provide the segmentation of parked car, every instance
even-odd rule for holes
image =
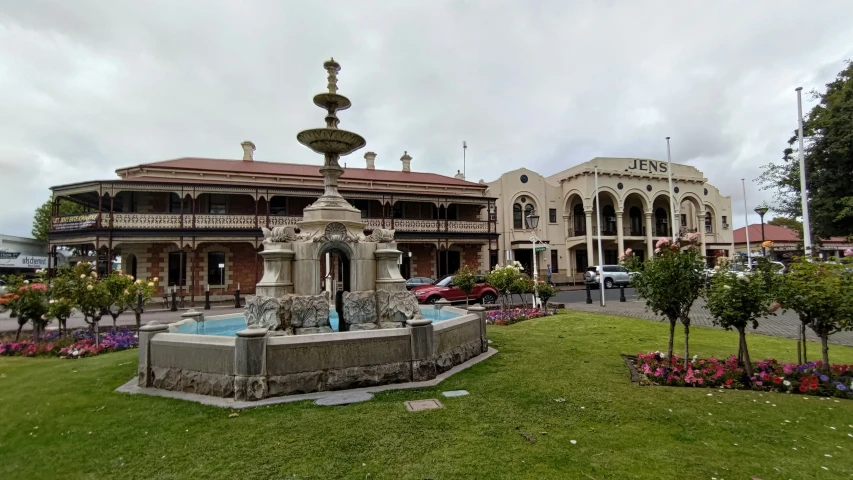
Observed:
[[[419,303],[433,304],[440,299],[443,298],[450,302],[457,302],[466,301],[466,294],[452,283],[453,276],[447,276],[432,285],[425,285],[414,287],[412,290]],[[484,275],[476,275],[476,284],[472,292],[468,298],[472,301],[478,301],[484,304],[494,304],[498,296],[496,289],[486,283]]]
[[[630,280],[633,275],[626,268],[619,265],[604,265],[602,266],[592,266],[587,268],[584,274],[584,279],[585,283],[598,285],[600,280],[601,273],[603,269],[604,284],[605,288],[611,288],[615,286],[624,285],[626,286],[630,284]]]
[[[406,286],[407,290],[411,290],[416,287],[424,285],[431,285],[435,283],[433,279],[425,277],[412,277],[406,281]]]

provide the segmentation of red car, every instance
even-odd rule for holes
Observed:
[[[419,303],[433,304],[440,299],[443,298],[450,302],[461,302],[466,300],[466,296],[463,291],[453,285],[452,280],[453,276],[447,276],[434,284],[419,286],[412,289]],[[491,286],[487,284],[483,275],[476,275],[476,284],[471,294],[468,298],[472,301],[478,301],[484,304],[493,304],[497,299],[497,291]]]

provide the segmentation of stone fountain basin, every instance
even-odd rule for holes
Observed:
[[[346,155],[365,146],[367,141],[361,136],[355,133],[344,130],[333,128],[317,128],[303,131],[297,134],[297,140],[302,144],[308,147],[316,153],[325,154],[329,154]]]
[[[468,310],[445,306],[459,317],[432,324],[422,320],[404,328],[288,336],[266,336],[263,332],[244,330],[236,337],[142,331],[140,337],[138,385],[144,387],[220,397],[231,397],[239,401],[252,401],[270,397],[428,380],[488,350],[485,326],[485,310],[476,305]]]

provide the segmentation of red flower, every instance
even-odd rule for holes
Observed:
[[[778,384],[777,385],[782,383],[782,378],[777,376],[774,376],[772,380],[774,384]]]
[[[732,379],[728,379],[725,381],[725,385],[727,386],[731,386],[734,382],[734,380]]]
[[[805,393],[807,390],[807,386],[806,384],[802,384],[799,386],[799,390],[801,393]]]

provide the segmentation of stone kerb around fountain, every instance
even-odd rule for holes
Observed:
[[[237,337],[221,337],[204,335],[168,333],[169,326],[153,322],[140,330],[138,386],[142,387],[251,401],[272,397],[428,380],[488,350],[485,328],[485,310],[478,305],[467,310],[445,307],[461,316],[433,324],[428,311],[423,318],[408,320],[405,327],[318,334],[275,336],[264,328],[251,328],[238,332]]]

